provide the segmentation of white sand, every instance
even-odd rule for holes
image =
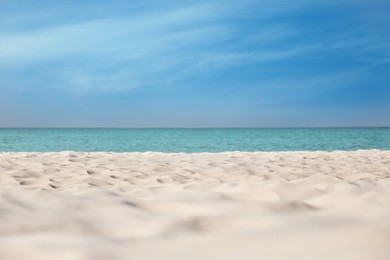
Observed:
[[[94,260],[113,259],[287,259],[311,260],[326,259],[339,260],[386,260],[390,259],[390,151],[371,150],[352,152],[312,152],[248,153],[235,152],[212,154],[206,153],[190,154],[138,153],[80,153],[72,152],[50,153],[0,153],[0,260],[33,259],[45,260],[80,259]]]

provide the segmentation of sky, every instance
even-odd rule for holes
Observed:
[[[242,0],[238,1],[220,0],[195,1],[181,0],[160,1],[90,0],[79,1],[69,0],[0,0],[0,127],[353,127],[390,126],[390,2],[386,0],[294,0]]]

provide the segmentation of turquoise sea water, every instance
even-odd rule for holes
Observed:
[[[2,128],[0,132],[0,152],[35,151],[43,152],[50,151],[101,151],[124,152],[143,152],[148,151],[171,152],[211,152],[234,151],[294,151],[303,150],[307,151],[320,150],[330,151],[337,150],[380,149],[390,150],[390,128],[284,128],[212,129],[25,129],[18,129]]]

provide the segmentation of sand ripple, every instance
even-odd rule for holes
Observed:
[[[351,152],[295,152],[245,153],[241,152],[181,154],[167,153],[91,153],[66,152],[56,153],[0,153],[0,259],[98,259],[319,259],[390,259],[390,151],[371,150]]]

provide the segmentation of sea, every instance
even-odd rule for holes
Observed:
[[[0,128],[0,152],[44,152],[73,151],[96,152],[100,151],[111,152],[177,152],[193,153],[197,152],[256,151],[327,151],[344,150],[351,151],[355,150],[372,149],[390,150],[390,128],[197,128],[149,128],[145,129],[135,128],[126,129],[120,128]]]

